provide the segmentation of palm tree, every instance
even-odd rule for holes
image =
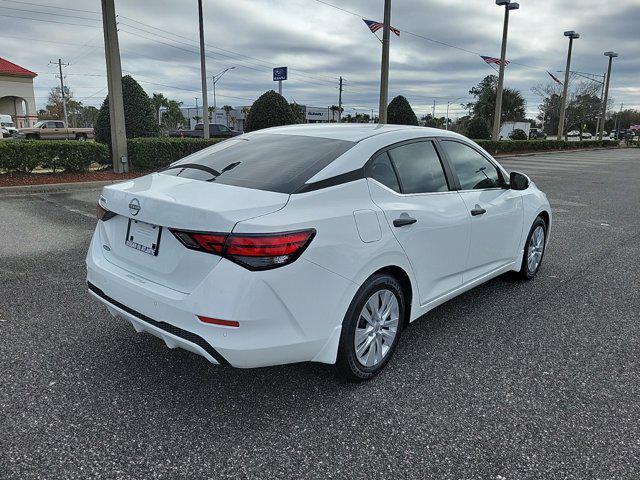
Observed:
[[[160,111],[161,107],[168,107],[168,99],[161,93],[153,93],[151,100],[151,102],[154,108],[154,114],[158,124],[161,124]]]
[[[226,105],[222,107],[225,112],[226,116],[226,121],[228,127],[229,124],[229,113],[235,109],[232,106]]]

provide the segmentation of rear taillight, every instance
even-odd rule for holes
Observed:
[[[174,236],[187,248],[219,255],[232,261],[250,270],[262,270],[274,268],[292,263],[299,257],[309,244],[316,233],[315,229],[269,234],[229,234],[185,231],[170,229]]]
[[[108,210],[104,208],[98,203],[96,207],[96,215],[98,219],[99,220],[106,221],[116,216],[117,214]]]

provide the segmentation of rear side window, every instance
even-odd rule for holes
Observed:
[[[416,193],[427,193],[447,191],[449,190],[444,171],[439,157],[432,142],[430,141],[421,141],[400,146],[389,150],[388,153],[398,175],[403,193],[407,194]]]
[[[451,164],[457,175],[462,190],[484,189],[491,188],[501,188],[501,182],[498,170],[492,163],[481,154],[474,149],[459,142],[449,141],[442,141],[441,143]]]
[[[243,187],[291,194],[296,192],[313,176],[356,144],[353,142],[324,138],[295,135],[269,134],[258,134],[247,137],[238,137],[224,141],[186,157],[162,172],[164,174]]]
[[[391,164],[388,154],[385,151],[373,159],[370,169],[370,174],[372,178],[391,189],[399,193],[401,192],[397,177]]]

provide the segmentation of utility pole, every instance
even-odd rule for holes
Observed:
[[[448,132],[449,120],[449,108],[451,103],[449,100],[447,103],[446,116],[446,120],[445,118],[446,124],[446,129]]]
[[[208,103],[207,92],[206,69],[204,34],[203,17],[202,0],[198,0],[199,31],[200,43],[201,76],[203,104],[203,120],[204,126],[203,130],[204,138],[207,139],[210,137],[209,126],[209,120]]]
[[[108,89],[108,95],[110,119],[111,147],[114,173],[125,173],[129,171],[123,97],[122,92],[122,74],[115,11],[114,0],[101,0],[103,23]]]
[[[432,119],[435,119],[436,100],[434,98],[433,102],[432,111]]]
[[[609,57],[605,91],[603,99],[603,107],[601,116],[601,120],[599,134],[599,140],[603,140],[604,129],[604,125],[606,117],[608,97],[612,65],[613,58],[617,57],[619,55],[613,51],[609,51],[604,53],[604,55]]]
[[[58,66],[59,70],[60,85],[62,102],[63,104],[63,115],[66,127],[69,127],[68,120],[67,105],[66,100],[64,84],[64,79],[63,75],[62,70],[63,65],[67,66],[70,64],[63,64],[61,58],[56,62],[49,62],[49,64],[55,64]]]
[[[343,82],[343,78],[344,77],[340,76],[339,81],[339,102],[338,108],[339,106],[338,113],[338,123],[342,122],[341,121],[342,103]]]
[[[384,21],[382,47],[381,77],[380,88],[379,115],[379,123],[384,125],[387,121],[388,91],[389,67],[389,52],[390,34],[391,12],[391,0],[385,0],[384,5]]]
[[[493,141],[499,141],[501,122],[501,113],[503,93],[504,78],[504,74],[506,59],[506,54],[508,30],[509,14],[510,10],[516,10],[520,7],[518,3],[513,3],[509,0],[496,0],[496,4],[505,7],[502,41],[498,83],[496,95],[496,101],[494,117],[492,137]]]
[[[563,139],[566,103],[568,93],[568,89],[570,70],[573,40],[580,38],[580,35],[574,31],[566,31],[563,36],[569,37],[569,44],[565,75],[565,79],[563,87],[563,95],[561,100],[560,115],[558,129],[557,140],[560,141]]]

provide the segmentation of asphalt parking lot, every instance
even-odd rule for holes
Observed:
[[[0,477],[13,479],[104,478],[348,478],[635,479],[640,477],[640,361],[640,148],[504,158],[505,167],[527,173],[549,196],[555,216],[550,245],[538,278],[524,284],[504,275],[437,308],[405,330],[396,355],[384,373],[369,384],[351,385],[336,379],[329,365],[302,364],[253,370],[238,370],[213,366],[201,357],[182,350],[169,350],[154,336],[135,334],[129,323],[113,318],[86,294],[84,256],[95,223],[94,210],[98,190],[0,197]]]

